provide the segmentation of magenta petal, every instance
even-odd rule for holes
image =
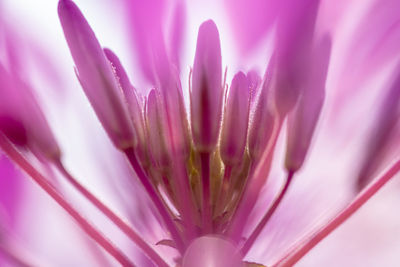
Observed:
[[[21,120],[20,120],[14,117],[16,116],[8,113],[10,112],[6,111],[4,111],[1,107],[0,112],[0,132],[1,132],[13,143],[18,146],[26,146],[28,142],[28,139],[26,129]]]
[[[389,63],[393,60],[393,56],[398,54],[398,50],[400,46],[400,18],[399,14],[400,6],[400,1],[396,0],[379,0],[371,2],[372,4],[358,24],[351,36],[350,43],[343,56],[347,60],[343,61],[343,66],[340,71],[339,86],[336,90],[340,90],[340,94],[335,100],[335,106],[341,110],[344,104],[351,105],[354,97],[358,97],[357,93],[361,93],[365,86],[362,86],[372,77]]]
[[[275,99],[278,111],[282,117],[285,115],[293,108],[297,101],[300,94],[301,88],[306,78],[309,68],[310,55],[312,42],[315,29],[315,25],[319,4],[319,0],[308,0],[304,1],[296,0],[291,2],[291,6],[284,9],[278,23],[277,30],[277,36],[276,51],[277,59],[276,88]]]
[[[162,85],[161,91],[163,99],[165,103],[170,137],[170,141],[177,156],[181,156],[184,158],[188,158],[190,151],[190,144],[189,127],[185,105],[183,97],[182,87],[179,79],[179,75],[178,71],[172,71],[170,79],[167,83]]]
[[[230,165],[234,165],[241,162],[246,144],[249,114],[250,96],[249,84],[246,76],[242,72],[238,72],[233,78],[228,97],[225,110],[221,133],[220,153],[221,157],[225,164]]]
[[[136,154],[140,160],[142,165],[149,163],[147,137],[147,130],[145,125],[144,116],[144,112],[137,93],[136,89],[132,86],[131,90],[127,91],[125,95],[128,104],[129,112],[130,112],[137,139]]]
[[[164,107],[165,107],[160,95],[156,90],[157,89],[152,89],[149,94],[147,103],[146,112],[147,121],[149,137],[148,144],[152,158],[157,167],[162,168],[169,166],[170,160],[168,142],[166,134],[167,132],[167,124],[165,111]]]
[[[175,65],[178,70],[180,70],[180,56],[182,52],[182,47],[185,27],[186,25],[186,9],[184,1],[178,1],[175,5],[173,16],[172,26],[171,31],[171,39],[169,43],[169,49],[171,60],[171,62]]]
[[[221,52],[219,34],[216,26],[214,22],[210,20],[203,23],[199,29],[195,58],[193,69],[191,100],[191,123],[194,142],[197,148],[201,150],[212,150],[215,146],[217,142],[219,132],[221,116],[222,94],[223,96],[222,77]]]
[[[20,100],[14,83],[11,77],[0,64],[0,131],[4,134],[14,143],[20,146],[27,146],[28,142],[27,131],[26,126],[23,121],[23,113],[22,109],[23,105]]]
[[[273,111],[269,103],[269,99],[270,93],[272,86],[272,81],[275,69],[275,59],[276,58],[272,57],[268,67],[262,84],[261,91],[256,101],[254,113],[252,117],[251,123],[249,127],[248,140],[249,155],[255,160],[260,159],[268,144],[273,131],[274,124],[275,118]]]
[[[241,54],[246,55],[246,52],[251,51],[266,34],[273,24],[276,18],[279,13],[280,7],[287,0],[225,0],[224,2],[226,7],[232,28],[236,38],[236,43],[239,47]]]
[[[399,120],[400,87],[400,64],[395,69],[395,73],[396,77],[393,79],[392,83],[380,108],[379,113],[371,130],[368,142],[366,144],[366,150],[362,159],[357,181],[357,190],[363,189],[371,179],[380,166],[391,143],[397,125]],[[395,141],[397,144],[397,139]]]
[[[108,59],[112,64],[114,68],[115,74],[118,80],[123,92],[126,101],[128,105],[128,109],[130,114],[135,132],[135,136],[136,154],[139,158],[142,164],[148,164],[148,152],[146,140],[146,130],[144,121],[144,117],[142,106],[140,102],[135,88],[131,84],[128,77],[126,72],[119,59],[110,49],[104,49],[105,54]]]
[[[125,70],[120,61],[120,60],[114,52],[107,48],[104,48],[104,53],[106,57],[111,63],[113,67],[114,73],[123,92],[125,96],[127,92],[132,90],[132,86],[127,74]]]
[[[259,88],[260,90],[261,78],[260,76],[256,71],[252,70],[247,73],[247,75],[246,75],[248,80],[250,93],[251,107],[252,107],[255,102],[258,92]]]
[[[27,132],[29,140],[28,141],[32,150],[37,151],[47,158],[56,159],[60,158],[61,152],[57,142],[39,105],[32,96],[29,100],[26,101],[25,106],[25,124],[27,128]]]
[[[217,236],[213,236],[203,236],[196,239],[189,245],[183,257],[183,267],[223,267],[221,266],[238,267],[243,266],[243,263],[241,261],[241,257],[234,245],[228,241],[221,238]]]
[[[143,109],[138,96],[135,88],[133,87],[129,90],[125,91],[125,97],[127,101],[129,110],[132,120],[135,131],[137,141],[136,154],[141,161],[142,165],[149,163],[148,153],[147,134],[147,130],[145,126],[144,115]]]
[[[99,119],[115,146],[121,149],[126,148],[133,145],[134,139],[133,128],[125,105],[124,104],[121,91],[115,78],[111,67],[100,45],[88,23],[76,5],[71,0],[60,0],[58,8],[59,16],[72,56],[74,60],[81,84]]]
[[[379,1],[374,1],[373,3],[362,19],[357,27],[348,50],[348,60],[343,72],[348,74],[351,69],[356,69],[355,74],[364,76],[367,73],[372,73],[382,66],[386,62],[392,59],[393,55],[397,53],[400,42],[400,15],[399,17],[400,2],[396,0],[383,0]]]
[[[59,147],[44,115],[32,92],[31,88],[16,76],[9,73],[0,65],[0,130],[12,141],[18,145],[26,146],[34,152],[48,158],[59,158],[61,153]]]
[[[285,164],[287,169],[291,171],[297,171],[302,165],[310,145],[311,140],[321,111],[325,96],[325,83],[329,64],[331,47],[331,41],[330,37],[326,36],[314,48],[311,67],[309,77],[302,94],[293,112],[289,115],[288,126],[288,138]]]
[[[166,0],[148,0],[144,1],[140,0],[123,0],[125,1],[128,14],[128,19],[130,23],[129,28],[137,53],[135,55],[139,61],[141,69],[148,80],[154,84],[157,84],[159,79],[164,80],[162,76],[168,73],[169,65],[169,61],[167,56],[164,37],[162,33],[162,28],[164,21],[166,5]]]

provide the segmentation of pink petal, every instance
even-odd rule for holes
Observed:
[[[34,152],[39,154],[48,158],[59,158],[61,153],[58,145],[45,117],[32,92],[31,88],[18,77],[9,73],[0,65],[0,130],[12,141],[18,145],[26,146]]]
[[[315,29],[315,25],[319,4],[319,0],[311,0],[303,1],[297,0],[290,3],[282,12],[281,16],[278,21],[276,50],[277,60],[276,85],[275,99],[278,112],[283,116],[293,108],[296,103],[309,68],[311,46]]]
[[[241,162],[246,144],[249,114],[250,94],[249,86],[247,78],[242,72],[238,72],[233,78],[228,97],[224,114],[221,135],[220,152],[223,162],[228,165],[234,165]]]
[[[247,76],[246,74],[249,83],[250,97],[251,103],[251,107],[253,107],[253,103],[254,105],[256,101],[255,101],[258,94],[258,90],[260,89],[261,79],[260,75],[255,71],[253,70],[247,73]]]
[[[177,1],[174,8],[173,18],[171,32],[171,39],[169,43],[169,49],[171,60],[171,62],[175,65],[178,70],[180,70],[180,56],[182,53],[182,47],[184,36],[184,32],[186,24],[186,16],[185,1]]]
[[[26,127],[23,122],[22,106],[19,100],[20,100],[17,93],[13,82],[10,78],[11,78],[4,68],[0,64],[0,127],[0,131],[4,134],[14,143],[21,146],[26,146],[28,142],[27,131]]]
[[[272,81],[275,70],[275,59],[273,56],[271,59],[262,84],[261,90],[256,103],[254,112],[249,129],[248,139],[249,153],[252,159],[256,160],[260,159],[268,144],[273,131],[274,124],[275,118],[272,108],[269,104],[270,102],[269,98],[272,85]]]
[[[144,164],[149,163],[148,148],[147,140],[148,136],[147,130],[145,125],[144,116],[144,112],[141,105],[135,88],[132,87],[130,91],[126,91],[125,97],[127,101],[133,124],[137,138],[136,154],[140,160],[143,166]]]
[[[137,0],[125,0],[130,26],[131,36],[137,51],[135,55],[138,58],[141,69],[148,80],[154,84],[156,84],[159,79],[163,80],[162,76],[168,73],[169,66],[169,62],[166,50],[165,41],[162,32],[162,27],[164,22],[166,6],[166,0],[149,0],[145,1]]]
[[[222,81],[221,52],[219,34],[216,26],[214,22],[210,20],[203,23],[199,29],[195,58],[193,69],[191,100],[191,123],[194,142],[198,149],[203,150],[212,150],[215,146],[217,142],[219,132],[221,116],[221,109],[223,92]]]
[[[400,87],[400,66],[399,64],[395,70],[396,76],[391,83],[392,83],[380,108],[379,113],[371,130],[368,142],[366,144],[366,150],[363,157],[357,180],[357,190],[361,190],[371,180],[385,157],[384,157],[387,152],[397,125],[399,120]],[[395,140],[396,144],[392,144],[397,146],[397,139]]]
[[[133,90],[132,89],[132,86],[127,74],[125,70],[120,61],[120,60],[114,52],[107,48],[104,48],[103,50],[106,57],[111,63],[113,67],[114,73],[122,90],[125,96],[129,91]]]
[[[232,31],[235,35],[236,39],[236,43],[239,47],[240,53],[245,56],[247,52],[251,51],[261,41],[273,24],[279,12],[280,8],[285,0],[281,1],[277,0],[225,0],[224,2],[228,13],[228,17],[232,25]]]
[[[179,78],[179,74],[177,70],[175,72],[171,70],[171,75],[169,80],[165,83],[161,85],[161,92],[166,108],[168,123],[169,133],[170,137],[170,141],[175,153],[177,153],[176,156],[180,156],[184,158],[188,158],[190,151],[190,145],[189,126],[186,112],[181,83]]]
[[[76,5],[71,0],[60,0],[58,8],[59,15],[66,39],[73,57],[81,84],[101,123],[116,147],[122,149],[133,145],[134,141],[134,137],[133,130],[127,110],[122,98],[121,92],[110,65],[103,52],[103,51],[92,30]]]
[[[104,49],[105,54],[108,59],[112,64],[114,68],[115,74],[118,80],[123,92],[126,101],[128,105],[128,109],[130,114],[135,132],[136,140],[135,139],[136,150],[136,154],[140,160],[143,165],[149,164],[148,152],[146,138],[147,140],[147,135],[144,121],[144,117],[143,110],[140,104],[137,94],[136,90],[131,84],[128,77],[126,72],[121,63],[118,57],[109,49]]]
[[[395,58],[398,58],[398,48],[400,45],[400,16],[398,10],[400,10],[400,2],[396,0],[375,0],[360,21],[351,36],[350,43],[347,50],[343,52],[345,60],[338,78],[340,82],[338,87],[339,95],[335,100],[335,107],[337,110],[335,114],[343,110],[343,104],[352,105],[352,99],[365,88],[364,84],[372,77]]]
[[[313,55],[309,77],[302,94],[293,112],[289,115],[288,126],[288,139],[286,155],[286,168],[291,171],[297,171],[302,165],[310,145],[314,130],[321,111],[325,96],[325,84],[330,57],[331,45],[331,39],[326,35],[315,47],[313,50]]]
[[[164,168],[169,166],[170,160],[168,141],[166,134],[167,132],[167,125],[166,116],[164,108],[164,103],[162,102],[160,94],[154,89],[152,89],[149,94],[148,97],[146,113],[149,137],[148,144],[152,158],[156,166],[160,168]]]

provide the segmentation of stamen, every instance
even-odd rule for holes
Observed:
[[[113,244],[100,232],[93,226],[74,208],[64,198],[51,183],[50,183],[27,161],[12,145],[4,136],[3,134],[0,134],[0,148],[19,166],[51,197],[66,211],[67,211],[74,220],[79,224],[82,229],[87,234],[94,240],[119,262],[124,266],[134,266],[134,264]]]
[[[297,262],[321,241],[341,225],[357,211],[389,181],[400,171],[400,160],[397,160],[385,173],[374,181],[360,193],[358,195],[352,202],[329,221],[319,229],[311,232],[303,238],[294,244],[291,250],[285,254],[282,258],[272,265],[272,267],[288,267],[292,266]]]
[[[287,191],[292,180],[294,173],[294,172],[289,171],[286,179],[284,184],[279,193],[271,205],[267,212],[257,226],[251,234],[245,243],[242,248],[242,255],[246,255],[259,235],[266,225],[278,207]]]
[[[135,231],[134,229],[125,222],[115,213],[99,199],[88,190],[73,177],[65,168],[61,161],[57,160],[54,164],[63,175],[72,185],[76,189],[88,200],[106,216],[140,248],[149,258],[151,260],[159,266],[163,266],[168,267],[167,263],[141,238]]]

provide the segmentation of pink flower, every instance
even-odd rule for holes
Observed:
[[[74,101],[78,116],[71,117],[80,127],[70,132],[71,122],[58,118],[47,105],[49,88],[39,90],[38,76],[27,63],[30,56],[38,67],[43,58],[38,56],[40,49],[22,55],[26,45],[31,48],[35,42],[29,38],[17,38],[19,30],[1,20],[3,41],[0,45],[0,174],[7,178],[0,183],[0,260],[1,264],[28,265],[47,262],[51,266],[89,265],[156,266],[272,266],[276,267],[301,266],[354,266],[360,256],[363,266],[390,265],[398,262],[400,240],[392,239],[400,225],[399,215],[376,215],[381,233],[388,235],[376,243],[352,235],[375,236],[368,229],[371,218],[378,212],[370,206],[373,201],[379,190],[400,171],[400,162],[396,146],[399,135],[400,57],[396,50],[400,43],[400,12],[400,4],[394,0],[372,1],[361,8],[356,1],[331,2],[315,0],[234,0],[221,3],[227,12],[229,27],[220,28],[214,17],[199,24],[197,38],[193,57],[185,63],[186,28],[192,29],[189,11],[197,3],[178,0],[122,0],[109,7],[122,7],[128,26],[127,36],[134,46],[133,61],[139,68],[132,74],[129,57],[117,57],[119,50],[105,48],[78,6],[72,0],[58,0],[58,15],[74,66],[67,74],[74,72],[101,127],[98,132],[92,131],[94,115],[88,120]],[[21,226],[22,216],[39,220],[47,208],[66,211],[56,219],[66,244],[72,244],[79,256],[72,259],[62,249],[47,257],[39,248],[50,239],[50,222]],[[356,244],[355,254],[343,256],[340,233]],[[87,132],[86,142],[76,147],[72,144],[79,128]],[[335,235],[340,246],[319,244],[336,229]],[[223,71],[228,49],[239,63],[234,63]],[[95,181],[86,181],[90,162],[94,162]],[[52,76],[50,70],[55,61],[46,67],[36,68],[44,76]],[[88,150],[93,150],[88,161],[77,159]],[[26,177],[11,168],[8,159],[12,161]],[[399,193],[396,184],[391,185],[392,194]],[[22,183],[30,179],[39,187]],[[230,44],[225,35],[234,32]],[[48,88],[61,80],[46,82]],[[48,197],[41,199],[38,189]],[[114,21],[106,20],[110,28]],[[31,196],[23,195],[25,189]]]

